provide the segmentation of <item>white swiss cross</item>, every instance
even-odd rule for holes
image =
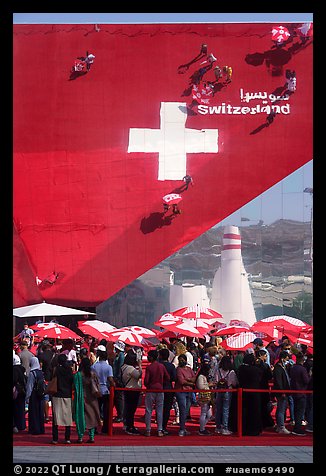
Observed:
[[[158,180],[180,180],[187,174],[186,159],[186,153],[213,153],[218,152],[218,129],[205,129],[199,130],[186,128],[185,124],[187,116],[185,112],[187,107],[186,103],[171,102],[162,102],[160,113],[160,129],[152,129],[130,128],[128,152],[142,152],[146,153],[159,152],[159,157]]]

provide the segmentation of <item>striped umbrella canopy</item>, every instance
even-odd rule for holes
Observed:
[[[213,336],[220,336],[237,334],[243,332],[248,332],[249,330],[247,327],[243,326],[231,325],[233,326],[227,326],[218,330],[213,333],[210,334]]]
[[[145,338],[138,333],[134,332],[127,328],[119,328],[121,329],[116,329],[109,332],[105,331],[103,334],[104,338],[106,338],[110,341],[112,342],[121,341],[132,346],[136,346],[143,347],[143,339]]]
[[[40,322],[42,323],[38,323],[30,326],[28,326],[32,329],[36,331],[43,329],[49,329],[49,328],[57,326],[59,324],[52,322],[46,323]]]
[[[165,339],[168,338],[178,338],[179,335],[178,332],[173,331],[169,330],[165,330],[161,331],[158,331],[158,333],[156,335],[159,340]]]
[[[67,327],[57,324],[54,325],[49,327],[44,327],[38,330],[36,335],[39,337],[47,338],[70,339],[80,340],[82,336],[80,336],[73,331]]]
[[[118,329],[117,328],[110,324],[106,322],[99,320],[88,320],[84,321],[78,321],[77,327],[86,335],[89,335],[99,340],[105,338],[104,334],[102,333],[106,331],[109,332],[113,330]]]
[[[214,310],[206,307],[201,307],[198,305],[194,306],[189,306],[181,308],[177,310],[172,313],[174,316],[189,319],[200,319],[211,325],[224,317],[221,314]]]
[[[230,327],[231,325],[236,326],[241,326],[246,327],[249,331],[250,329],[250,324],[243,320],[235,319],[231,319],[229,323]]]
[[[254,333],[249,331],[250,332],[243,332],[232,335],[223,340],[220,344],[223,347],[227,350],[246,350],[253,347],[252,341],[258,336]]]
[[[121,330],[125,329],[126,330],[130,330],[130,331],[138,334],[143,337],[156,337],[156,333],[153,331],[147,328],[140,326],[127,326],[119,329]]]
[[[180,322],[182,319],[179,317],[177,317],[170,313],[166,313],[161,316],[160,317],[155,323],[154,321],[154,325],[156,325],[160,327],[165,327],[161,325],[162,322],[169,321]]]
[[[296,342],[304,344],[311,346],[313,345],[313,327],[311,326],[309,327],[298,328],[297,330],[293,330],[293,329],[287,331],[286,334],[292,342]]]
[[[251,326],[251,330],[255,332],[263,332],[269,335],[274,338],[279,338],[279,330],[282,335],[287,333],[291,331],[295,332],[305,329],[310,326],[305,322],[299,319],[290,316],[284,315],[278,316],[272,316],[268,317],[256,322]]]
[[[191,314],[184,314],[190,317],[188,318],[178,316],[174,313],[167,313],[161,316],[154,324],[183,336],[196,337],[202,337],[214,328],[206,319],[194,318],[190,318]],[[174,328],[174,325],[178,327]]]
[[[162,198],[163,202],[169,205],[177,204],[182,200],[182,196],[179,194],[175,193],[171,193],[166,195]]]
[[[172,315],[172,317],[168,312],[163,320],[161,317],[158,322],[159,322],[159,326],[171,331],[178,333],[180,337],[181,336],[196,337],[202,338],[205,332],[201,332],[193,323],[190,319],[182,319]]]
[[[212,330],[214,330],[214,326],[208,323],[203,319],[183,319],[183,322],[191,325],[197,329],[200,333],[205,334],[211,331]]]

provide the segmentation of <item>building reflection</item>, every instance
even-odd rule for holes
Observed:
[[[221,250],[224,226],[235,225],[239,227],[242,243],[242,259],[248,277],[252,299],[257,320],[270,316],[283,314],[295,317],[312,324],[312,262],[313,254],[312,199],[313,191],[311,187],[304,187],[306,176],[304,167],[293,174],[290,179],[286,179],[227,218],[165,260],[97,307],[97,317],[110,322],[117,327],[136,324],[151,327],[160,315],[186,305],[198,304],[204,307],[209,307],[214,276],[221,263]],[[271,215],[281,217],[269,222],[268,220]]]

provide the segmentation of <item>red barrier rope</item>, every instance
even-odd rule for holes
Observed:
[[[242,437],[243,392],[252,393],[266,393],[289,394],[312,394],[314,390],[293,390],[271,389],[249,389],[238,387],[239,388],[223,389],[206,389],[205,392],[218,393],[223,393],[228,392],[237,393],[238,398],[237,403],[237,436]],[[114,398],[114,393],[116,390],[123,391],[140,391],[144,393],[150,392],[151,393],[166,393],[170,392],[177,393],[183,392],[200,393],[205,389],[200,389],[196,388],[192,389],[166,389],[158,390],[142,388],[130,388],[110,387],[108,419],[108,436],[113,436],[113,420]]]

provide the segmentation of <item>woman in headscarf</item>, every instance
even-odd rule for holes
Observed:
[[[71,427],[73,423],[72,416],[72,397],[73,375],[72,369],[67,360],[67,355],[63,354],[58,354],[57,363],[52,375],[57,377],[57,392],[52,397],[52,444],[58,444],[58,426],[65,426],[65,443],[70,444]]]
[[[21,365],[21,361],[18,355],[14,351],[13,356],[13,386],[15,389],[16,398],[13,399],[13,432],[16,433],[26,429],[25,412],[25,402],[26,388],[27,378],[25,368]]]
[[[97,396],[93,394],[92,385],[92,380],[97,381],[99,387],[99,382],[98,377],[95,371],[91,370],[91,360],[85,356],[80,363],[78,371],[74,375],[73,379],[74,387],[73,416],[75,421],[78,438],[77,442],[82,444],[85,431],[88,430],[89,438],[86,443],[94,443],[95,430],[101,422],[98,400]]]
[[[27,383],[25,402],[28,403],[28,433],[36,435],[45,433],[44,422],[44,397],[38,396],[36,389],[37,380],[41,380],[44,381],[43,373],[40,367],[39,361],[37,357],[32,357],[30,361],[30,371],[28,376]]]

